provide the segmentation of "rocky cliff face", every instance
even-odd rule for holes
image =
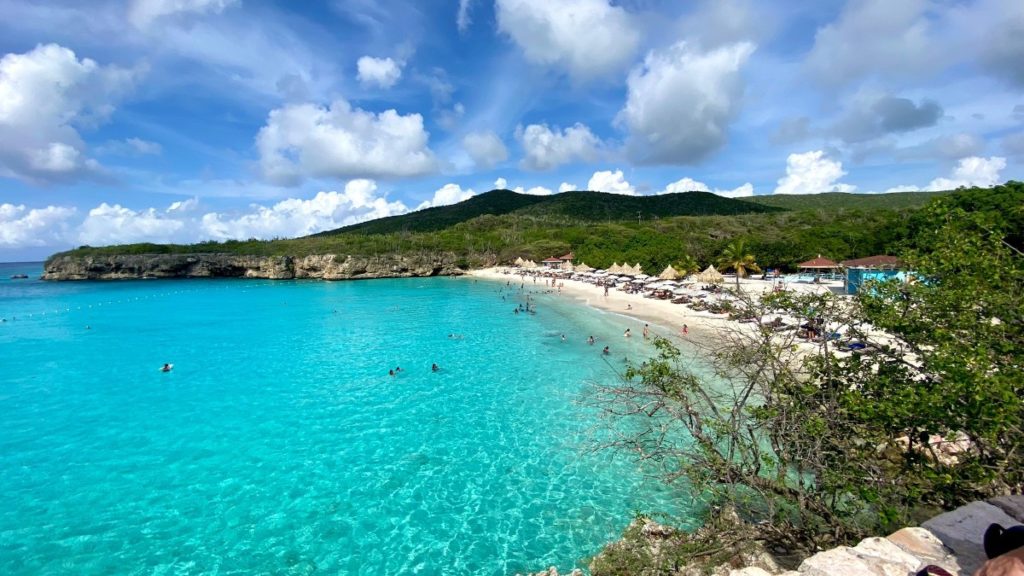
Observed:
[[[456,266],[454,254],[362,256],[324,254],[301,257],[281,256],[252,256],[228,254],[155,254],[145,255],[78,256],[63,255],[52,258],[46,262],[43,280],[93,280],[159,278],[230,277],[280,279],[306,278],[332,280],[458,275],[464,273]]]

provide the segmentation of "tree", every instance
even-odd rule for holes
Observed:
[[[689,254],[685,254],[679,258],[675,267],[681,278],[691,273],[699,272],[699,265],[694,257]]]
[[[741,277],[746,277],[749,271],[759,272],[760,270],[753,255],[749,253],[748,249],[744,240],[740,239],[732,242],[726,246],[720,257],[720,265],[723,270],[731,268],[736,271],[736,281],[737,289],[739,289],[739,281]]]

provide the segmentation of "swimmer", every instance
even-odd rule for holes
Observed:
[[[644,339],[648,339],[649,335],[649,326],[646,322],[643,329],[643,335]]]
[[[610,355],[610,351],[609,346],[605,346],[602,352],[603,355]]]
[[[392,368],[392,370],[389,370],[389,376],[395,377],[395,372]]]
[[[566,342],[567,339],[566,338],[565,334],[562,334],[561,336],[561,340],[562,342]]]
[[[440,370],[439,366],[435,363],[433,363],[432,366],[432,372],[437,372]]]
[[[170,372],[172,369],[172,365],[168,363],[165,363],[161,369],[162,372]]]
[[[627,328],[624,333],[624,337],[628,338],[632,336],[631,331],[629,328]]]
[[[401,368],[396,366],[395,371],[396,375],[399,371],[400,373],[402,370]]]
[[[589,345],[593,345],[595,342],[594,336],[590,335],[587,341]]]

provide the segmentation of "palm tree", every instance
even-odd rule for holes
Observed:
[[[726,246],[720,258],[720,267],[724,270],[731,268],[736,270],[736,281],[737,289],[739,289],[739,278],[746,277],[749,271],[760,272],[760,269],[756,263],[754,256],[748,252],[745,242],[742,240],[735,240]]]
[[[684,277],[691,273],[699,272],[699,265],[692,255],[687,254],[680,257],[676,266],[674,266],[681,277]]]

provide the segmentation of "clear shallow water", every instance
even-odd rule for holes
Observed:
[[[623,327],[643,325],[541,294],[537,316],[512,314],[517,299],[502,301],[498,284],[461,279],[418,279],[339,283],[225,280],[52,283],[7,279],[20,270],[38,278],[41,266],[0,266],[0,360],[0,574],[508,574],[547,566],[572,567],[619,534],[637,509],[688,516],[681,497],[642,475],[628,459],[584,450],[594,415],[575,402],[587,382],[611,379],[623,356],[643,357],[643,338],[622,339]],[[598,351],[610,344],[614,360],[605,364]],[[166,361],[176,366],[169,374],[157,370]],[[396,365],[404,369],[395,379],[386,374]],[[599,339],[595,347],[584,342],[591,332]]]

